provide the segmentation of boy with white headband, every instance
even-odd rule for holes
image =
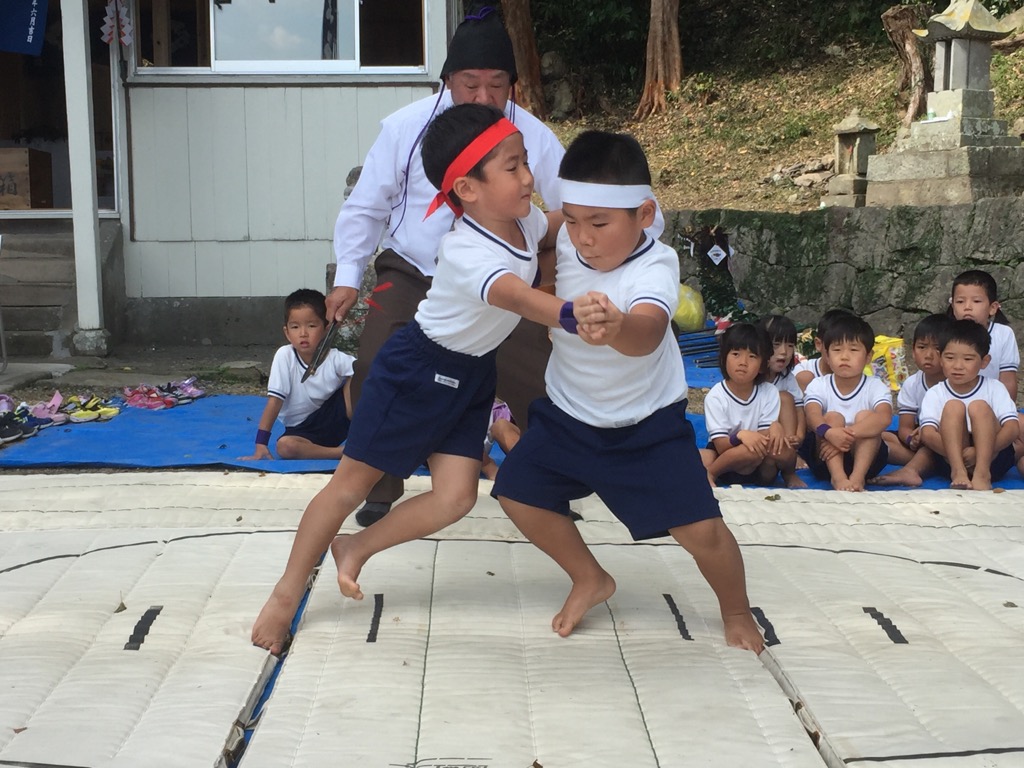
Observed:
[[[727,644],[760,653],[764,642],[749,610],[741,552],[724,522],[704,470],[686,412],[687,384],[677,345],[668,323],[678,305],[679,263],[676,251],[645,233],[655,214],[650,174],[642,148],[628,135],[591,131],[576,137],[559,167],[565,224],[557,238],[556,294],[586,296],[562,307],[563,328],[552,331],[553,349],[546,372],[547,397],[535,400],[530,409],[530,427],[500,467],[493,491],[508,516],[527,537],[561,566],[572,580],[571,592],[552,622],[553,631],[568,637],[591,608],[611,597],[616,581],[596,561],[570,517],[569,502],[596,492],[637,541],[670,535],[691,554],[718,598]]]
[[[441,240],[435,277],[412,322],[391,336],[374,359],[362,396],[355,408],[343,458],[327,486],[309,503],[302,517],[285,570],[252,629],[252,642],[276,654],[283,650],[288,629],[316,561],[331,544],[342,594],[358,599],[363,597],[355,578],[370,555],[397,544],[430,535],[466,515],[476,501],[482,448],[495,395],[495,350],[522,318],[557,327],[565,302],[532,286],[539,283],[538,249],[552,246],[562,214],[546,214],[530,203],[534,185],[520,131],[496,108],[477,103],[453,106],[433,119],[421,143],[425,175],[440,189],[426,215],[446,205],[457,214],[454,229]],[[385,472],[406,478],[426,461],[430,465],[432,490],[401,502],[380,521],[354,535],[332,541],[345,520]]]

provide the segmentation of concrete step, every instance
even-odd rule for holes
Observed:
[[[64,283],[21,283],[17,284],[0,284],[0,308],[19,307],[62,307],[68,305],[75,297],[75,291],[74,286]]]
[[[75,264],[73,258],[31,254],[0,257],[0,284],[23,283],[58,283],[75,284]]]
[[[52,331],[61,327],[64,308],[55,306],[9,307],[1,307],[4,328],[13,331]]]
[[[5,334],[6,349],[9,357],[38,357],[42,358],[54,356],[66,356],[67,352],[63,350],[67,347],[67,343],[62,332],[56,331],[12,331],[8,329]]]
[[[29,234],[4,234],[0,243],[0,262],[10,256],[15,256],[40,258],[74,258],[74,241],[72,233],[62,233],[46,234],[35,233]]]

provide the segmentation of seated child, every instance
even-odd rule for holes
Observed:
[[[530,427],[500,468],[493,492],[517,527],[564,570],[573,582],[568,597],[550,624],[559,636],[569,636],[591,608],[608,599],[615,591],[615,580],[597,562],[571,519],[569,501],[597,493],[637,541],[670,535],[691,554],[717,597],[727,644],[760,653],[764,643],[750,612],[741,553],[723,518],[704,471],[686,412],[687,386],[676,340],[668,323],[678,304],[679,258],[673,249],[644,233],[656,214],[650,172],[641,146],[630,136],[589,130],[575,138],[559,167],[565,224],[558,236],[556,286],[558,295],[586,295],[562,308],[563,327],[552,332],[553,349],[545,376],[548,396],[531,404]]]
[[[816,327],[814,339],[814,345],[819,357],[806,359],[798,363],[793,370],[796,380],[802,391],[806,391],[808,384],[815,378],[830,374],[832,370],[829,365],[823,339],[831,325],[838,317],[853,316],[848,311],[841,309],[830,309],[821,316]]]
[[[789,318],[782,315],[770,315],[759,318],[758,325],[766,330],[773,345],[773,352],[769,362],[767,380],[773,384],[779,392],[780,400],[779,422],[782,426],[786,442],[796,450],[802,445],[806,434],[806,423],[803,406],[804,395],[803,390],[797,382],[794,369],[797,363],[795,356],[797,337],[796,325]],[[781,468],[783,480],[788,488],[806,487],[806,483],[795,474],[795,464],[793,469]]]
[[[254,453],[242,460],[274,459],[268,447],[272,427],[279,417],[286,427],[276,444],[277,454],[284,459],[319,459],[340,458],[343,453],[351,416],[350,383],[355,358],[333,348],[314,374],[305,381],[301,380],[327,330],[325,297],[321,292],[311,289],[300,289],[286,297],[284,334],[289,343],[277,349],[271,368],[268,384],[268,399],[259,423]]]
[[[363,598],[357,579],[362,566],[374,553],[403,542],[430,535],[466,515],[477,500],[483,441],[495,396],[497,347],[515,328],[521,316],[549,326],[557,326],[565,301],[531,287],[538,274],[538,249],[551,245],[561,221],[560,212],[546,214],[531,204],[533,182],[521,133],[497,108],[468,102],[438,113],[424,133],[421,150],[426,176],[440,191],[427,213],[446,203],[456,212],[455,225],[442,241],[433,281],[412,322],[392,335],[374,358],[352,420],[345,452],[330,482],[315,496],[303,513],[285,569],[252,628],[252,642],[277,654],[284,648],[289,626],[314,565],[329,545],[337,565],[339,588],[346,597]],[[334,538],[347,518],[385,473],[405,478],[427,460],[431,474],[431,491],[404,499],[379,521],[353,535]]]
[[[982,325],[989,333],[991,339],[990,350],[990,361],[981,372],[982,376],[996,378],[1004,384],[1012,400],[1016,401],[1018,388],[1018,370],[1020,366],[1020,356],[1015,334],[1000,306],[995,279],[987,272],[980,270],[969,270],[954,278],[950,301],[949,314],[956,320],[968,319]]]
[[[882,432],[888,428],[892,417],[892,400],[888,385],[876,377],[864,375],[864,369],[870,359],[875,337],[871,326],[862,319],[849,314],[834,320],[822,339],[825,354],[833,373],[810,381],[805,392],[805,410],[808,426],[817,437],[817,450],[812,453],[808,462],[815,476],[820,479],[830,478],[835,490],[863,491],[867,478],[877,476],[887,463],[887,449],[881,438]]]
[[[921,443],[919,413],[922,401],[927,391],[943,380],[941,361],[941,346],[949,327],[950,320],[946,314],[933,314],[922,319],[915,328],[912,345],[912,355],[917,371],[906,379],[897,396],[898,432],[886,431],[881,435],[888,448],[889,463],[904,465],[898,470],[869,479],[870,484],[888,486],[899,485],[913,487],[920,486],[933,469],[933,453]]]
[[[951,488],[986,490],[992,489],[992,481],[1000,479],[1014,464],[1013,442],[1019,435],[1019,423],[1016,408],[1004,386],[995,378],[981,376],[981,371],[992,361],[989,354],[990,336],[983,326],[971,320],[956,320],[951,323],[943,345],[941,363],[945,381],[929,389],[923,399],[919,415],[923,442],[936,456],[937,472],[950,476]]]
[[[701,453],[711,485],[726,484],[773,485],[781,467],[787,468],[791,477],[795,477],[796,449],[786,441],[784,430],[779,422],[780,396],[775,386],[765,380],[769,360],[772,354],[768,335],[762,327],[740,322],[729,327],[720,338],[719,365],[725,379],[713,387],[704,399],[704,412],[710,443]]]

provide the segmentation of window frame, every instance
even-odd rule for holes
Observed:
[[[239,76],[262,77],[312,75],[340,76],[357,81],[363,79],[383,81],[399,78],[405,81],[427,77],[430,52],[430,39],[431,3],[436,0],[420,0],[422,41],[425,62],[421,65],[365,66],[360,65],[361,43],[358,31],[360,0],[355,0],[352,6],[354,17],[352,27],[355,31],[355,59],[317,60],[216,60],[215,0],[207,0],[209,14],[207,25],[210,66],[140,66],[137,48],[140,34],[136,29],[135,40],[131,47],[131,80],[164,77],[180,77],[235,78]],[[134,19],[140,19],[139,4],[142,0],[135,0]]]

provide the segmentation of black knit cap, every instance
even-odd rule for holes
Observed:
[[[499,16],[492,7],[485,6],[477,10],[471,10],[457,28],[450,43],[446,60],[441,71],[442,79],[455,72],[470,69],[498,70],[508,72],[513,85],[517,80],[517,70],[511,40]]]

